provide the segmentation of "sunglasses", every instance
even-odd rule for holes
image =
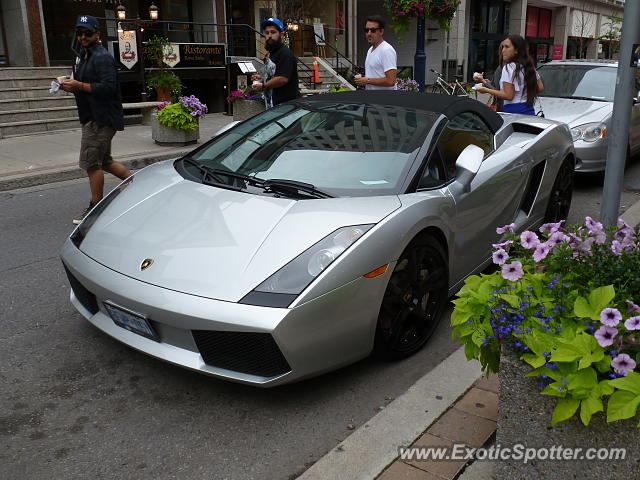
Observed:
[[[377,28],[373,27],[375,28],[364,28],[364,32],[367,33],[369,32],[374,33],[381,29],[382,28]]]
[[[85,30],[79,30],[77,31],[76,32],[76,36],[79,37],[91,37],[96,33],[91,31]]]

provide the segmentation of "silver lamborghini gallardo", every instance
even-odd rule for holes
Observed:
[[[423,347],[433,332],[449,298],[469,275],[485,268],[490,263],[492,244],[500,240],[495,227],[515,222],[518,231],[566,217],[571,201],[575,160],[572,138],[567,125],[535,117],[497,114],[475,100],[448,96],[386,91],[369,91],[320,95],[278,106],[230,128],[182,158],[148,166],[120,184],[96,206],[65,243],[61,256],[71,285],[71,302],[97,328],[135,349],[171,363],[218,377],[259,386],[275,386],[326,372],[372,354],[385,359],[402,359]]]

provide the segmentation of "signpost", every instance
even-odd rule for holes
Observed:
[[[635,68],[631,66],[634,53],[634,43],[638,40],[640,19],[640,1],[625,1],[620,58],[618,65],[615,95],[606,165],[601,214],[601,222],[606,226],[611,226],[617,223],[627,150],[631,111],[634,100],[634,90]]]

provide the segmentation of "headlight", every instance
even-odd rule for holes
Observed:
[[[594,123],[590,123],[571,128],[572,137],[574,142],[578,140],[582,140],[586,142],[593,142],[598,140],[602,138],[606,138],[607,134],[607,130],[605,122],[596,122]]]
[[[335,231],[308,249],[283,267],[259,285],[242,299],[239,303],[278,307],[286,307],[319,275],[356,241],[374,225],[368,224],[341,228]]]
[[[96,205],[72,233],[70,237],[75,246],[79,248],[86,235],[99,216],[114,199],[126,188],[133,182],[134,175],[132,175],[124,180]]]

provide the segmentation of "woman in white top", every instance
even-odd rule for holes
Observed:
[[[484,87],[477,88],[479,93],[488,93],[504,101],[503,112],[535,115],[534,103],[538,94],[545,90],[539,75],[536,71],[532,60],[528,53],[526,41],[520,35],[510,35],[502,41],[500,48],[502,56],[503,68],[500,80],[500,90],[491,89]]]

